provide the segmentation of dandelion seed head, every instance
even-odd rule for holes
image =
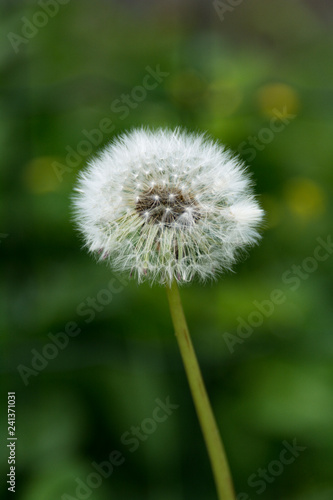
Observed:
[[[256,243],[259,238],[258,227],[264,215],[252,193],[250,178],[242,162],[219,144],[203,135],[177,130],[160,129],[153,131],[137,129],[119,137],[106,147],[97,158],[91,160],[79,177],[74,203],[77,224],[83,235],[87,248],[101,259],[106,259],[115,270],[135,275],[138,280],[170,284],[173,279],[183,283],[198,277],[202,281],[215,277],[232,266],[241,250]]]

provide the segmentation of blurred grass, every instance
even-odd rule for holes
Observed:
[[[23,15],[31,20],[39,8],[33,1],[4,1],[0,7],[3,41],[0,48],[1,78],[0,128],[2,201],[0,220],[0,249],[4,265],[1,287],[1,322],[2,384],[5,391],[17,391],[17,489],[20,500],[59,500],[64,492],[74,496],[76,476],[83,480],[93,471],[91,463],[105,460],[113,449],[122,450],[126,460],[91,496],[97,500],[111,498],[168,500],[215,498],[213,481],[174,338],[163,289],[130,283],[88,324],[77,307],[106,287],[113,273],[87,256],[71,220],[70,196],[77,174],[89,155],[82,155],[78,165],[65,171],[60,182],[54,169],[54,161],[66,165],[67,146],[75,150],[85,137],[82,131],[97,129],[101,120],[108,117],[114,126],[114,134],[105,134],[93,153],[120,131],[136,126],[184,126],[192,130],[205,130],[234,150],[258,137],[260,149],[255,149],[253,159],[243,153],[256,182],[259,197],[267,213],[262,243],[220,281],[203,287],[194,284],[183,289],[184,303],[198,356],[227,449],[237,491],[246,492],[251,500],[257,496],[247,481],[249,476],[278,458],[284,440],[296,440],[307,449],[259,496],[263,499],[328,500],[333,496],[332,375],[332,255],[293,290],[283,279],[283,274],[313,254],[319,236],[325,239],[330,233],[332,213],[333,100],[332,77],[332,5],[321,1],[256,0],[242,3],[220,20],[212,2],[135,2],[71,0],[15,53],[7,36],[10,32],[22,35]],[[31,348],[41,352],[51,333],[62,332],[69,321],[77,322],[82,332],[25,386],[17,370],[18,365],[31,366]],[[131,454],[120,441],[123,433],[152,415],[156,399],[169,397],[180,408]],[[287,299],[230,354],[223,333],[236,334],[239,318],[246,320],[255,308],[253,301],[262,302],[278,287]],[[170,74],[123,118],[109,106],[143,82],[148,66]],[[270,129],[274,109],[297,116],[266,144],[259,140],[264,129]],[[1,450],[1,476],[8,474],[7,448]],[[6,434],[6,414],[1,412],[1,427]],[[3,482],[0,497],[11,498]]]

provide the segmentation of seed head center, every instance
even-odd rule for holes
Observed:
[[[199,207],[192,193],[184,191],[176,187],[162,186],[156,185],[143,191],[136,203],[136,209],[137,213],[150,223],[157,224],[161,223],[168,227],[173,223],[182,220],[189,222],[195,222],[200,218]]]

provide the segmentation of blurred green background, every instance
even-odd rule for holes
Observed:
[[[331,500],[333,496],[333,428],[332,249],[321,245],[320,260],[313,256],[321,237],[326,243],[331,231],[332,210],[333,104],[333,4],[323,0],[182,1],[50,0],[42,2],[2,0],[0,8],[2,34],[0,50],[1,70],[0,126],[2,194],[0,248],[3,270],[1,310],[2,397],[1,404],[1,478],[8,474],[6,391],[16,391],[17,431],[16,496],[21,500],[96,499],[157,500],[216,499],[212,475],[175,340],[163,288],[119,281],[106,266],[97,263],[84,251],[72,221],[70,198],[77,175],[89,157],[116,135],[133,126],[182,126],[195,131],[206,131],[237,152],[249,165],[260,201],[267,212],[262,242],[231,272],[213,284],[184,286],[182,294],[193,340],[229,458],[239,500]],[[74,488],[96,470],[91,463],[107,461],[112,450],[120,450],[125,461],[97,486],[78,497]],[[158,400],[167,400],[179,407],[163,422],[155,425],[150,421]],[[122,440],[124,433],[141,424],[147,431],[134,452]],[[81,331],[61,350],[52,339],[71,322]],[[280,451],[295,440],[303,449],[292,463],[280,466]],[[282,303],[271,305],[273,290],[281,289]],[[0,498],[12,498],[3,479]],[[89,315],[86,310],[89,299],[97,310]],[[266,469],[268,479],[258,479],[259,469]],[[118,292],[105,292],[111,281]],[[247,338],[237,335],[242,323]],[[264,303],[268,314],[259,313]]]

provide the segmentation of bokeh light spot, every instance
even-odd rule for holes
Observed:
[[[59,186],[59,182],[52,167],[52,163],[56,160],[52,157],[37,157],[30,161],[26,166],[24,173],[24,181],[28,189],[34,193],[39,194],[43,193],[57,190]]]
[[[310,179],[304,178],[293,178],[285,185],[285,198],[290,209],[295,214],[303,218],[315,217],[323,213],[325,209],[325,199],[326,197],[324,192],[320,186]]]
[[[257,100],[260,111],[265,115],[271,117],[277,115],[273,110],[277,110],[282,114],[286,115],[291,114],[297,114],[300,107],[300,102],[298,94],[291,86],[281,83],[276,83],[272,84],[268,84],[259,88],[257,95]]]

